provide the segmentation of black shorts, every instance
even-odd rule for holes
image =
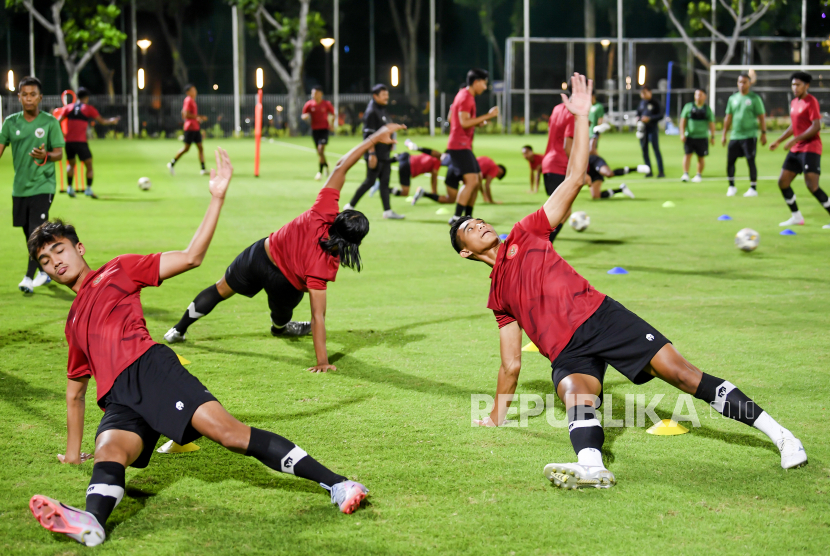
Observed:
[[[816,153],[806,152],[789,152],[786,157],[782,166],[782,169],[798,174],[805,173],[812,173],[820,175],[821,171],[820,167],[821,155]]]
[[[736,140],[731,140],[728,144],[728,158],[732,160],[743,157],[750,159],[754,159],[756,155],[757,145],[757,138],[748,138],[750,139]]]
[[[184,133],[184,144],[201,143],[202,141],[202,135],[200,130],[185,130]]]
[[[304,293],[293,286],[274,263],[270,259],[265,250],[265,237],[252,245],[239,254],[227,269],[225,275],[225,280],[234,292],[252,298],[264,289],[268,295],[269,303],[273,316],[287,314],[289,320],[294,308],[302,301]]]
[[[608,364],[611,365],[635,384],[642,384],[651,380],[653,376],[643,371],[659,350],[671,342],[664,336],[641,318],[610,297],[606,296],[599,308],[575,332],[568,344],[552,363],[552,377],[556,391],[561,380],[572,374],[584,374],[596,377],[602,384]]]
[[[38,194],[33,196],[23,197],[13,197],[13,227],[21,227],[27,230],[33,230],[49,218],[49,211],[53,198],[53,194]]]
[[[587,172],[592,182],[599,181],[604,181],[605,177],[599,172],[600,168],[607,165],[606,161],[597,155],[590,155],[589,158],[588,170]]]
[[[399,182],[401,186],[406,187],[410,186],[411,182],[411,177],[410,154],[405,152],[397,155]]]
[[[445,177],[445,184],[448,189],[452,189],[456,190],[459,188],[459,184],[463,182],[463,176],[458,169],[451,165],[447,168],[447,173]]]
[[[684,143],[684,152],[686,155],[695,154],[700,158],[708,156],[709,141],[708,138],[695,138],[687,137]]]
[[[198,379],[191,374],[181,365],[175,352],[166,346],[157,343],[123,371],[116,379],[111,389],[98,403],[106,412],[99,425],[96,437],[107,430],[122,430],[135,433],[141,437],[143,444],[142,454],[130,466],[138,468],[146,467],[154,451],[160,435],[164,435],[181,446],[202,437],[191,425],[192,416],[202,404],[217,400]]]
[[[546,192],[548,196],[552,194],[565,179],[565,175],[549,173],[545,173],[547,174],[543,174],[543,178]]]
[[[65,144],[66,160],[73,160],[77,159],[84,161],[91,159],[92,155],[87,142],[68,142]]]
[[[312,130],[312,138],[315,145],[316,146],[322,145],[326,145],[328,141],[329,135],[329,129],[321,129],[319,130]]]
[[[450,155],[451,161],[451,167],[462,176],[466,174],[474,173],[477,174],[481,172],[480,167],[471,149],[452,149],[445,151]]]

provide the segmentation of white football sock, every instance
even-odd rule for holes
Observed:
[[[594,467],[605,467],[603,463],[601,451],[594,448],[584,448],[577,453],[578,459],[578,463],[582,465]]]
[[[781,426],[764,410],[755,421],[753,426],[768,436],[772,442],[777,444],[778,442],[785,433],[789,433],[789,431]]]

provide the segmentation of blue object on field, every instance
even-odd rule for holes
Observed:
[[[624,268],[620,267],[615,267],[606,272],[609,274],[617,274],[621,275],[628,274],[628,273]]]
[[[724,215],[719,216],[717,220],[720,221],[729,221],[734,220],[728,215],[724,214]]]
[[[780,235],[791,236],[797,235],[795,231],[788,229],[786,229],[782,231],[781,230]]]
[[[499,237],[499,239],[503,241],[507,239],[508,238],[508,234],[500,234]]]

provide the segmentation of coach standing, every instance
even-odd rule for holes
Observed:
[[[649,87],[643,86],[640,92],[641,101],[637,110],[638,122],[637,135],[640,140],[642,150],[645,164],[651,167],[648,146],[651,141],[657,162],[658,168],[658,178],[665,177],[662,158],[659,148],[659,132],[658,123],[663,117],[661,106],[657,100],[653,98],[652,93]],[[645,177],[652,177],[654,172],[649,172]]]

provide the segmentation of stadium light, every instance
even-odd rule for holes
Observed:
[[[324,47],[327,53],[335,43],[335,39],[327,37],[328,38],[324,38],[320,39],[320,42]]]
[[[213,90],[218,90],[219,86],[218,88],[218,84],[214,84],[213,86]]]
[[[137,79],[138,83],[137,82],[138,88],[138,89],[143,90],[145,87],[145,73],[143,68],[138,69]]]
[[[638,84],[641,86],[645,85],[646,79],[646,68],[643,64],[639,66],[638,75]]]
[[[262,89],[264,85],[264,76],[263,69],[261,68],[257,68],[256,73],[256,83],[257,89]]]
[[[396,88],[399,84],[399,76],[398,67],[396,66],[392,66],[391,71],[391,85]]]
[[[137,46],[141,49],[142,53],[142,55],[145,55],[147,50],[148,50],[152,43],[153,42],[147,39],[141,39],[136,42]]]
[[[277,112],[282,112],[283,110],[283,106],[279,105],[276,108]]]
[[[604,39],[600,41],[600,43],[603,49],[606,50],[608,49],[611,43],[612,42],[608,39]]]
[[[14,82],[15,84],[13,70],[9,70],[8,73],[8,81],[7,85],[9,91],[15,91],[15,87]]]
[[[568,86],[567,82],[562,82],[561,86],[562,90],[567,90]]]

